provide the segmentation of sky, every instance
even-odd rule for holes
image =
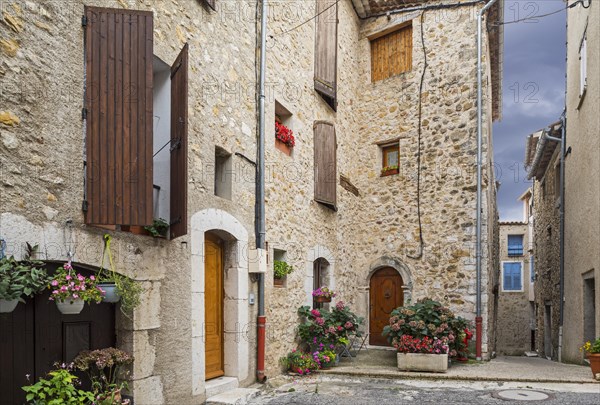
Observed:
[[[501,184],[498,194],[498,205],[501,221],[516,220],[523,220],[523,206],[517,199],[529,186],[524,166],[525,144],[528,135],[558,120],[564,108],[565,82],[566,30],[566,11],[550,16],[504,25],[503,105],[502,120],[494,124],[493,134],[496,178]],[[535,17],[565,8],[564,0],[505,0],[505,23],[529,17]]]

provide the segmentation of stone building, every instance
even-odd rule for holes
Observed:
[[[255,182],[257,115],[256,101],[258,6],[257,2],[116,0],[4,2],[0,24],[0,152],[2,168],[0,233],[9,253],[22,258],[26,241],[40,246],[38,259],[63,262],[72,251],[75,265],[95,272],[102,263],[102,235],[110,233],[117,271],[144,286],[142,301],[130,320],[116,312],[113,331],[105,332],[136,357],[130,387],[137,404],[200,403],[216,392],[255,382],[257,353],[256,328],[259,262],[255,245]],[[372,344],[381,344],[380,327],[392,307],[427,296],[446,303],[459,314],[474,321],[477,294],[475,260],[477,112],[477,14],[483,3],[421,0],[380,2],[343,0],[338,2],[272,2],[269,11],[267,52],[266,179],[267,264],[265,302],[267,321],[266,374],[272,376],[282,372],[277,360],[293,347],[297,307],[312,303],[311,292],[317,285],[328,285],[365,317]],[[491,130],[492,120],[500,118],[502,30],[487,23],[502,19],[503,1],[497,2],[486,15],[483,34],[483,131],[482,276],[483,358],[489,358],[495,341],[493,324],[498,250],[493,246],[498,237]],[[168,239],[138,234],[155,218],[164,218],[171,224]],[[275,143],[275,120],[293,129],[296,145],[290,150]],[[273,260],[285,260],[295,268],[280,287],[273,287]],[[38,301],[17,307],[10,321],[15,322]],[[380,283],[395,285],[391,300]],[[57,318],[57,331],[69,321]],[[86,334],[83,345],[94,346]]]
[[[533,203],[532,208],[534,233],[533,242],[533,261],[535,294],[536,342],[535,346],[540,356],[558,360],[558,354],[560,315],[560,155],[561,148],[558,142],[544,139],[548,136],[562,138],[562,125],[558,122],[545,129],[530,135],[527,139],[525,164],[533,181],[532,194]]]
[[[530,218],[529,211],[531,192],[529,189],[520,199],[523,203],[524,212],[522,221],[499,222],[499,248],[500,252],[498,314],[496,325],[496,351],[502,355],[521,355],[525,352],[534,350],[535,328],[534,309],[534,286],[531,274],[532,265],[530,252]]]
[[[566,98],[566,149],[568,153],[565,159],[565,232],[564,236],[565,300],[563,334],[562,361],[581,363],[584,357],[578,349],[585,341],[600,337],[600,183],[598,179],[600,172],[600,141],[598,137],[600,117],[596,110],[600,100],[599,82],[600,78],[600,5],[594,1],[584,1],[567,11],[567,75]]]

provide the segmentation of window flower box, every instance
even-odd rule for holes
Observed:
[[[432,372],[443,373],[447,372],[448,366],[448,354],[438,354],[416,353],[397,353],[397,357],[398,369],[402,371],[415,371]]]
[[[399,169],[398,166],[387,166],[382,169],[381,174],[382,177],[392,175],[398,174],[399,173]]]
[[[295,145],[295,139],[292,130],[285,125],[279,122],[280,121],[275,121],[275,144],[276,148],[284,153],[290,157],[292,149]]]

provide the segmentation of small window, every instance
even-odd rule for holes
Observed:
[[[503,265],[503,291],[523,291],[522,282],[522,262],[504,262]]]
[[[231,154],[219,147],[215,147],[215,172],[214,195],[231,200],[232,198],[232,163]]]
[[[372,82],[385,79],[412,70],[412,23],[393,32],[371,39],[371,68]]]
[[[399,172],[399,145],[397,142],[396,144],[384,146],[381,148],[382,154],[382,170],[381,175],[386,176],[400,173]]]
[[[580,90],[579,95],[581,98],[585,94],[587,86],[587,32],[585,32],[582,39],[579,51],[580,71]]]
[[[287,275],[293,271],[293,267],[288,264],[286,258],[286,251],[284,250],[274,249],[273,259],[274,277],[274,283],[273,283],[275,287],[287,287]]]
[[[508,235],[508,256],[522,256],[523,254],[523,235]]]
[[[296,138],[293,129],[293,114],[275,99],[275,148],[288,156],[292,156],[293,149],[296,144]]]
[[[530,281],[532,284],[535,280],[535,264],[534,255],[530,255]]]

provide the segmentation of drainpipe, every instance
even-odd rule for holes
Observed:
[[[481,216],[482,206],[482,112],[483,108],[482,103],[482,25],[483,14],[498,0],[491,0],[482,7],[478,13],[477,22],[477,195],[476,218],[476,360],[482,360],[482,305],[481,280],[482,276],[481,265],[481,257],[482,253],[481,244],[481,236],[482,220]]]
[[[260,50],[259,105],[259,133],[257,149],[258,158],[257,161],[257,192],[256,199],[257,221],[256,244],[257,249],[265,249],[265,238],[266,230],[265,221],[265,155],[264,151],[265,127],[265,85],[266,63],[266,41],[267,19],[267,0],[261,0],[261,27]],[[267,379],[264,373],[265,353],[265,333],[266,323],[264,299],[264,274],[259,272],[258,287],[258,306],[257,329],[257,380],[262,383]]]

